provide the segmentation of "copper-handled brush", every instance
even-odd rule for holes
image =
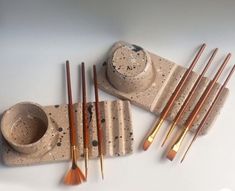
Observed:
[[[78,151],[77,140],[75,124],[75,116],[72,99],[71,81],[70,76],[70,70],[69,61],[66,61],[66,67],[67,79],[68,99],[69,102],[68,107],[69,120],[70,134],[70,143],[72,166],[70,170],[67,173],[64,178],[64,183],[68,185],[75,185],[80,184],[85,181],[87,180],[78,166],[77,163],[77,157]]]
[[[195,92],[203,78],[204,75],[208,69],[212,62],[218,50],[217,47],[213,52],[211,56],[203,70],[200,75],[197,79],[194,85],[186,99],[180,109],[173,121],[168,132],[167,133],[161,146],[164,146],[165,143],[170,136],[173,131],[175,128],[178,122],[181,118],[185,111],[185,110],[189,104]]]
[[[85,174],[87,180],[88,168],[89,150],[89,134],[88,119],[87,110],[86,93],[86,87],[85,66],[83,61],[81,65],[82,71],[82,95],[83,103],[82,101],[83,119],[83,137],[84,149],[85,167]]]
[[[147,150],[152,143],[161,126],[174,104],[175,100],[179,94],[184,85],[189,77],[190,74],[197,62],[199,58],[204,50],[206,46],[206,44],[203,44],[195,57],[189,68],[187,69],[182,78],[175,89],[172,95],[168,101],[166,105],[160,115],[160,117],[156,124],[155,124],[153,129],[150,132],[144,142],[143,147],[144,150]]]
[[[173,160],[177,153],[183,141],[183,140],[187,133],[189,131],[198,115],[198,114],[202,107],[209,95],[214,86],[221,74],[229,60],[231,56],[231,54],[229,53],[222,64],[219,69],[215,75],[213,79],[209,84],[206,89],[203,93],[195,107],[188,118],[181,133],[177,138],[167,155],[167,157],[169,160]]]
[[[197,129],[195,134],[188,147],[183,156],[181,160],[182,163],[185,158],[188,152],[192,145],[195,141],[203,128],[214,107],[215,107],[215,105],[222,93],[227,84],[235,70],[235,65],[234,65],[227,77],[223,84],[220,88],[214,99],[214,100],[208,111],[204,117],[202,121]]]
[[[104,179],[103,162],[103,146],[102,148],[103,142],[103,137],[101,125],[100,111],[99,106],[99,100],[98,89],[97,78],[96,67],[97,66],[93,65],[93,72],[94,82],[95,98],[95,103],[96,115],[97,129],[98,145],[98,149],[100,161],[100,165],[101,169],[102,179]]]

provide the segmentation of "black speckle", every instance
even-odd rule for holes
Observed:
[[[104,61],[103,66],[106,66],[107,64],[107,62],[105,62]]]
[[[134,133],[130,132],[130,136],[134,135],[132,134]]]
[[[54,105],[55,108],[59,108],[59,105]]]
[[[122,136],[119,137],[122,138]]]
[[[127,65],[127,70],[132,70],[132,67],[128,66]]]
[[[104,123],[105,121],[104,117],[101,121],[101,123]]]
[[[135,138],[130,139],[133,141],[134,139]]]
[[[92,118],[93,111],[92,113],[92,111],[93,105],[89,104],[88,108],[89,118],[89,122],[91,122]]]
[[[97,140],[93,140],[92,142],[92,146],[95,146],[93,147],[98,146],[98,141]]]
[[[113,117],[113,121],[114,120],[117,118]]]
[[[115,136],[115,139],[118,139],[118,136]]]
[[[50,112],[49,115],[52,115]]]
[[[61,143],[59,142],[58,141],[57,146],[61,146]]]
[[[84,157],[84,154],[79,155],[82,157]]]
[[[143,50],[143,48],[139,46],[132,44],[133,48],[131,49],[136,52]]]
[[[77,113],[77,110],[74,111]]]
[[[63,128],[61,127],[57,129],[59,130],[57,131],[62,132],[63,130]]]

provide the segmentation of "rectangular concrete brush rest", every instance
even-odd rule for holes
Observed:
[[[116,43],[115,43],[110,51],[107,59],[98,75],[98,84],[100,89],[120,98],[129,100],[132,103],[144,109],[159,115],[163,109],[186,70],[185,68],[157,55],[146,51],[142,48],[138,46],[121,41]],[[174,104],[173,108],[168,116],[167,120],[172,121],[176,115],[197,79],[198,73],[192,72],[189,79]],[[181,126],[185,121],[196,104],[210,80],[209,78],[204,77],[200,84],[187,109],[181,120],[179,121],[178,125]],[[225,101],[229,92],[226,87],[215,106],[202,131],[201,134],[206,134],[209,128],[214,121]],[[202,120],[211,105],[213,100],[216,95],[216,92],[219,88],[221,86],[217,83],[203,107],[197,118],[196,122],[193,125],[192,132],[196,129]]]
[[[18,166],[52,162],[70,160],[70,141],[69,134],[68,111],[67,105],[59,105],[42,107],[33,103],[24,102],[17,104],[5,112],[0,126],[17,126],[17,123],[28,123],[18,114],[8,119],[7,115],[11,116],[16,105],[21,112],[22,110],[22,104],[35,105],[36,109],[32,109],[28,110],[26,116],[28,120],[34,119],[34,112],[36,117],[41,109],[46,115],[46,117],[40,114],[40,121],[48,117],[48,128],[46,132],[50,137],[42,136],[41,141],[31,145],[31,147],[23,148],[16,144],[7,144],[11,141],[6,141],[6,139],[2,138],[2,158],[5,165],[12,166]],[[133,150],[133,140],[132,122],[130,110],[130,105],[129,101],[124,101],[119,100],[115,101],[106,101],[100,102],[101,120],[101,124],[103,129],[104,141],[104,157],[113,157],[131,154]],[[95,109],[94,103],[88,103],[88,118],[90,133],[90,145],[89,143],[90,158],[96,158],[98,155],[98,148]],[[79,159],[83,159],[83,143],[82,120],[82,108],[80,103],[75,105],[76,119],[78,128],[77,133],[78,133]],[[27,142],[28,136],[31,132],[27,132],[27,126],[23,131],[18,126],[17,128],[18,133],[23,133],[21,142]],[[10,134],[8,129],[6,132],[2,127],[2,134],[8,139],[17,139],[17,135]],[[20,119],[12,124],[10,120],[14,119],[18,118]],[[41,132],[33,132],[37,134]],[[43,149],[43,153],[39,151]],[[36,145],[41,148],[35,147]]]

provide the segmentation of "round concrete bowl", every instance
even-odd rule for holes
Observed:
[[[21,153],[29,154],[38,153],[38,152],[43,153],[47,152],[56,142],[56,136],[51,134],[51,121],[40,105],[28,102],[23,102],[15,105],[6,111],[3,116],[1,122],[1,128],[2,134],[6,141],[17,151]]]
[[[117,90],[128,93],[133,92],[139,92],[143,91],[149,87],[152,83],[155,75],[154,71],[149,54],[145,50],[138,46],[134,45],[122,45],[114,50],[112,55],[110,56],[108,60],[107,73],[107,77],[109,81]]]

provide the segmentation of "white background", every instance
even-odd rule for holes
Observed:
[[[150,51],[183,65],[188,66],[200,44],[204,42],[208,45],[202,60],[206,60],[213,48],[219,47],[220,51],[212,68],[217,69],[219,63],[229,51],[235,54],[235,27],[234,23],[235,9],[235,1],[227,0],[189,1],[185,0],[177,1],[166,1],[102,0],[86,0],[82,1],[70,0],[0,0],[0,113],[17,102],[24,101],[33,101],[42,105],[59,104],[67,102],[66,96],[64,63],[66,59],[70,59],[74,91],[74,98],[78,98],[77,87],[77,69],[80,62],[85,60],[87,70],[91,70],[92,64],[102,64],[110,47],[116,40],[123,40],[140,45]],[[235,110],[235,79],[232,79],[228,85],[231,90],[230,95],[219,117],[208,135],[197,141],[183,164],[179,163],[180,156],[174,162],[170,162],[163,157],[164,149],[160,149],[161,134],[147,152],[143,152],[139,149],[140,143],[156,117],[142,109],[132,106],[132,113],[135,142],[134,147],[134,154],[126,157],[105,160],[105,181],[101,180],[98,161],[91,161],[89,168],[89,181],[77,187],[69,188],[60,183],[69,166],[68,162],[27,167],[10,168],[0,164],[0,190],[25,190],[100,190],[104,191],[117,190],[170,190],[190,190],[227,191],[235,190],[235,138],[234,116]],[[116,99],[105,93],[100,91],[101,100]],[[94,100],[90,76],[89,96],[90,100]],[[203,65],[199,65],[194,71],[200,71]],[[232,57],[230,64],[230,69],[234,61]],[[212,70],[207,75],[212,77]],[[164,126],[160,134],[164,133]]]

